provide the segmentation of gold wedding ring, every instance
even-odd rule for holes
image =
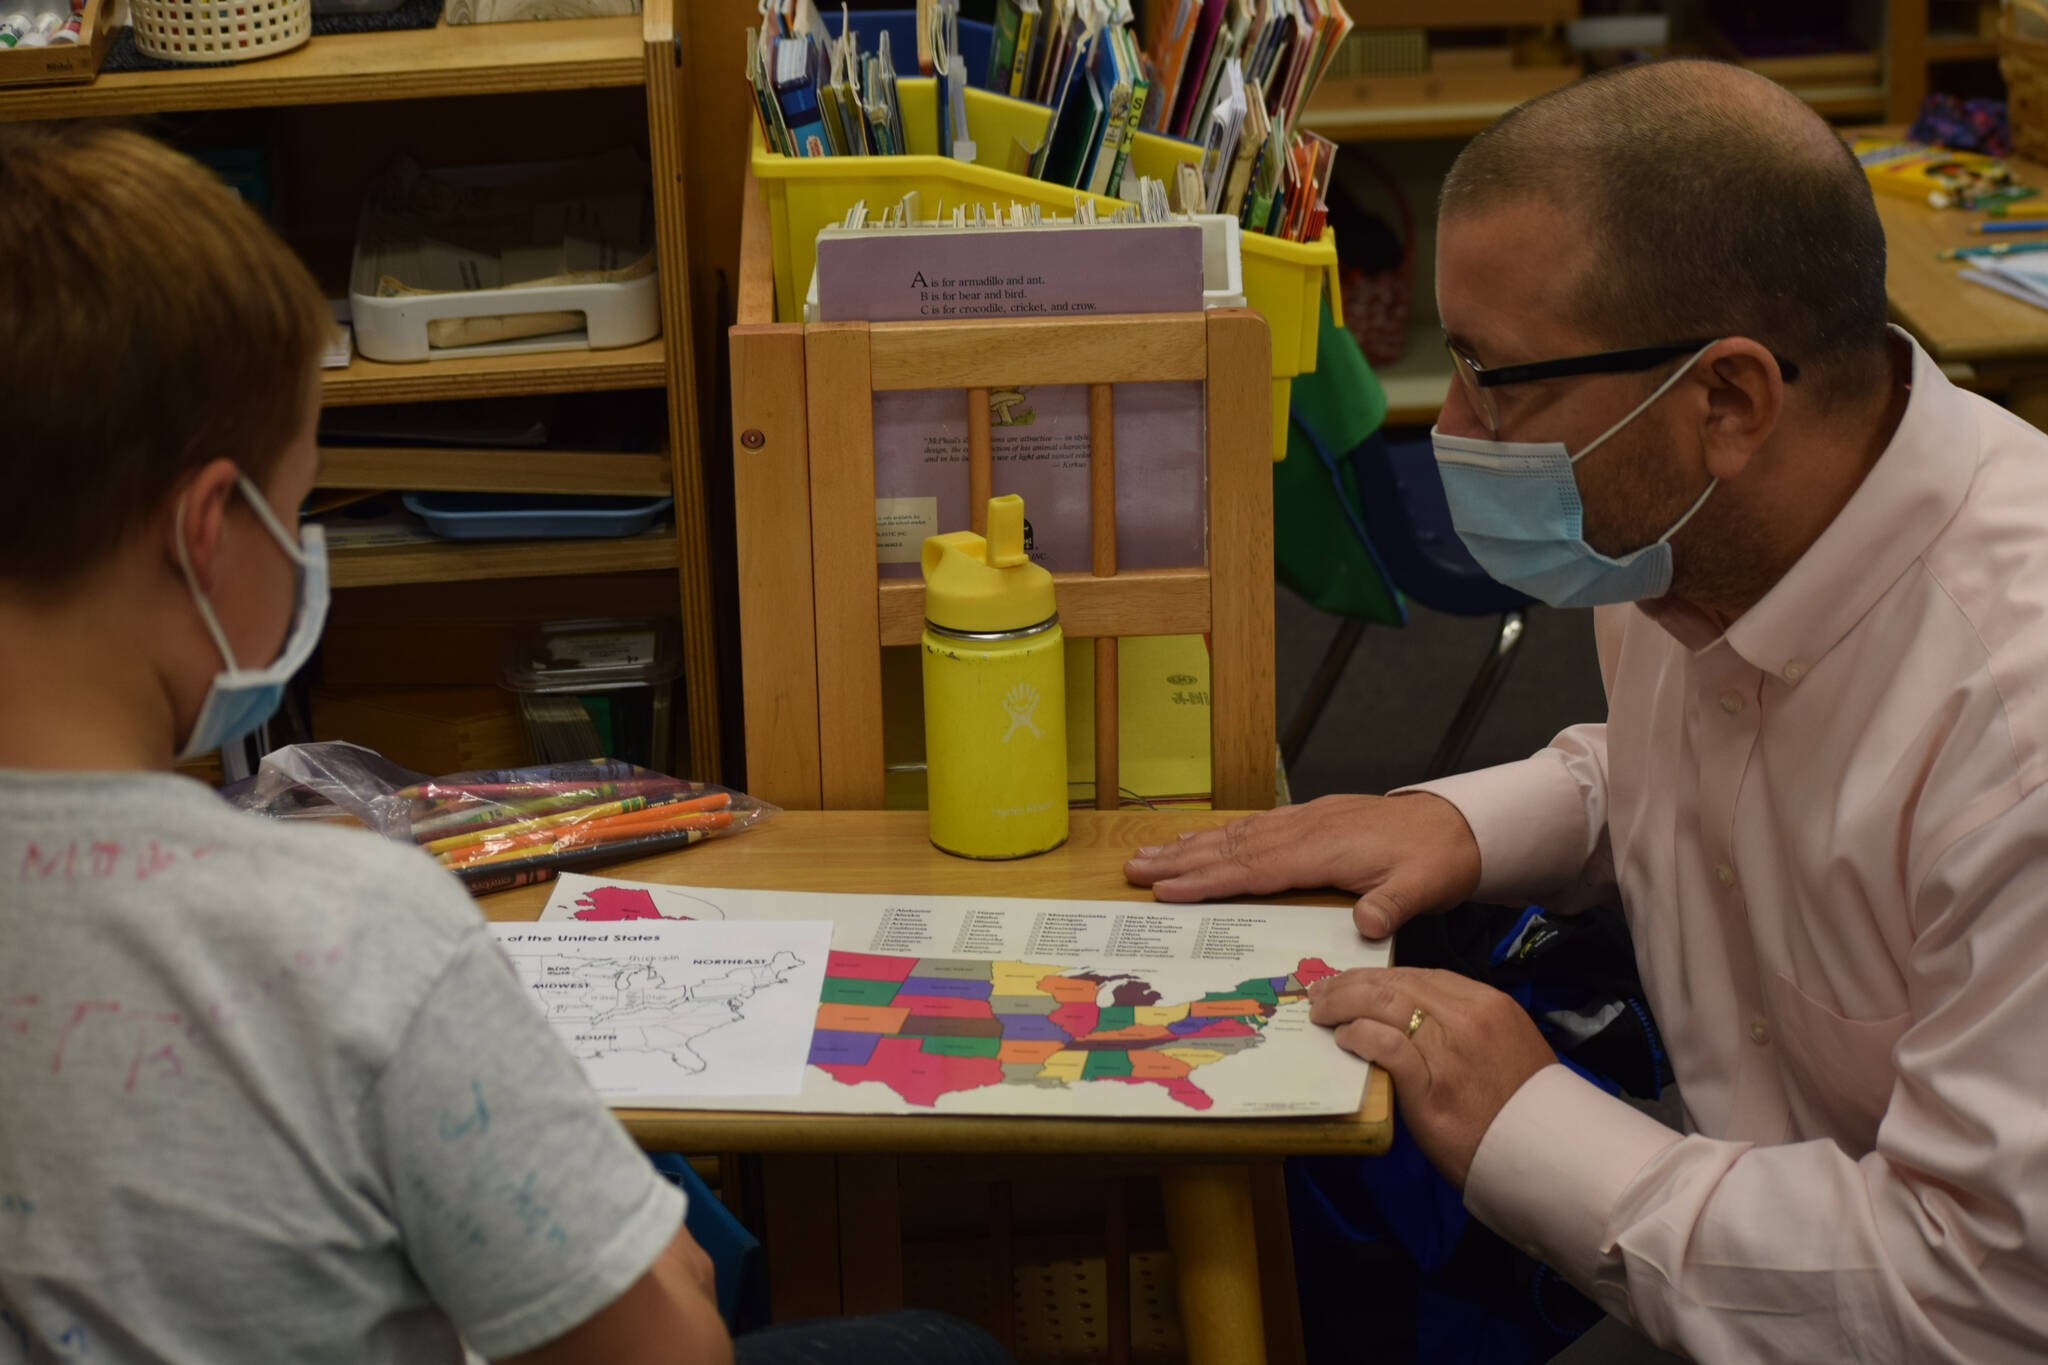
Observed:
[[[1421,1026],[1425,1018],[1424,1011],[1418,1007],[1413,1011],[1407,1025],[1404,1036],[1412,1039]]]

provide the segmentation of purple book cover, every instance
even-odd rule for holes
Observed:
[[[1202,229],[1193,223],[1058,229],[982,229],[820,234],[817,288],[822,320],[897,321],[933,317],[1195,311],[1202,307]],[[1205,412],[1201,383],[1117,383],[1114,392],[1119,567],[1132,569],[1198,566],[1206,563]],[[1087,386],[1063,385],[991,390],[992,481],[995,494],[1019,494],[1025,501],[1031,557],[1049,570],[1086,572],[1091,564]],[[966,391],[935,389],[876,393],[874,399],[877,555],[884,577],[917,577],[924,537],[969,527]]]
[[[1121,383],[1114,386],[1114,437],[1116,441],[1118,566],[1127,569],[1199,566],[1207,562],[1203,392],[1200,382]],[[1048,570],[1085,572],[1091,567],[1088,390],[1083,384],[993,390],[990,394],[993,492],[1024,498],[1028,553]],[[924,537],[968,527],[967,414],[964,390],[915,390],[875,394],[877,550],[883,577],[917,577]]]
[[[1202,227],[1191,223],[1071,227],[824,231],[817,240],[817,277],[820,320],[869,322],[1084,313],[1191,312],[1203,307]]]

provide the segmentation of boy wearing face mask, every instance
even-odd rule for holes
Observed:
[[[318,529],[293,529],[317,471],[318,359],[331,326],[319,290],[292,254],[205,169],[131,132],[0,129],[0,370],[11,377],[0,429],[0,473],[16,516],[0,547],[0,1116],[0,1359],[412,1362],[461,1359],[459,1336],[497,1360],[729,1360],[706,1258],[681,1228],[682,1200],[633,1147],[510,976],[466,895],[416,853],[355,832],[284,826],[240,815],[170,765],[252,731],[317,642],[327,602],[324,548]]]

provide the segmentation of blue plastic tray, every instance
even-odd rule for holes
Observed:
[[[445,492],[403,493],[403,506],[422,519],[433,534],[449,539],[622,537],[637,534],[650,528],[672,505],[672,496],[653,498]]]

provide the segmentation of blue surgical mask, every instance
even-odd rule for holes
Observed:
[[[1713,479],[1692,506],[1653,543],[1615,559],[1600,553],[1583,540],[1582,507],[1572,465],[1610,439],[1671,389],[1708,348],[1703,347],[1635,408],[1573,456],[1562,443],[1518,443],[1447,435],[1432,428],[1433,449],[1455,529],[1473,558],[1494,580],[1555,607],[1581,607],[1645,600],[1661,596],[1669,589],[1672,573],[1671,537],[1700,509],[1719,482]]]
[[[299,570],[294,619],[279,656],[266,667],[245,670],[237,666],[228,639],[193,573],[183,535],[183,502],[179,503],[176,542],[181,567],[201,616],[227,667],[216,674],[202,703],[192,731],[177,757],[182,762],[207,754],[254,732],[276,712],[289,679],[308,661],[320,639],[329,603],[328,569],[323,529],[314,525],[302,528],[297,543],[280,523],[259,490],[245,475],[238,477],[237,486],[257,516]]]

